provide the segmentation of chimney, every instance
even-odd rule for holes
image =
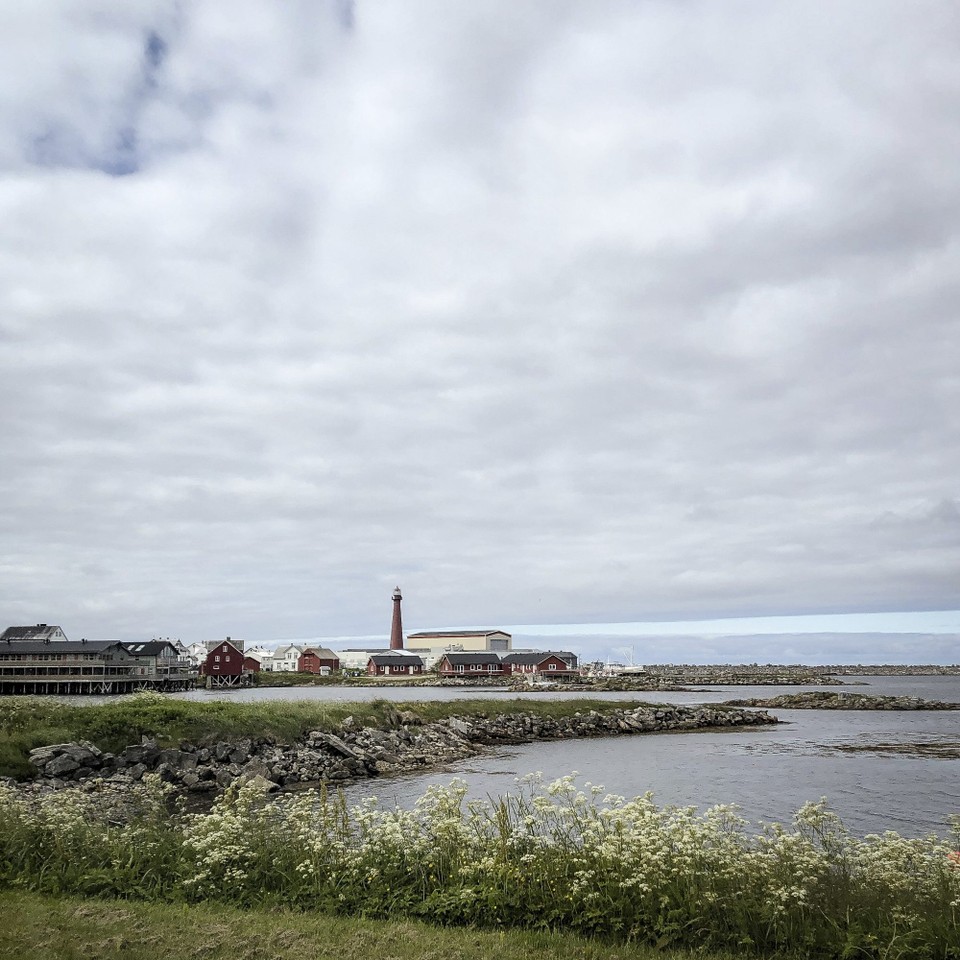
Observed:
[[[403,640],[401,610],[401,605],[402,595],[398,585],[393,592],[393,610],[390,643],[390,649],[400,650],[404,649]]]

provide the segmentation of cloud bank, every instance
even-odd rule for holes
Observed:
[[[411,0],[279,4],[100,0],[79,6],[50,2],[0,13],[0,44],[8,78],[0,93],[0,609],[7,622],[62,622],[69,635],[310,636],[387,631],[391,588],[403,585],[407,617],[423,623],[549,623],[957,608],[960,582],[960,174],[960,30],[954,3],[854,0],[826,9],[783,2],[440,3]]]

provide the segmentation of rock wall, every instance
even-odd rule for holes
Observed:
[[[657,706],[601,713],[592,711],[555,719],[528,713],[508,714],[489,718],[456,716],[426,725],[412,711],[396,711],[394,725],[388,729],[368,728],[347,717],[337,734],[315,731],[294,744],[278,744],[265,737],[201,745],[184,742],[175,748],[163,748],[148,739],[117,754],[105,753],[91,743],[69,743],[36,748],[29,756],[38,773],[34,782],[40,789],[55,789],[78,781],[99,780],[120,784],[141,779],[149,771],[185,791],[200,794],[217,792],[239,778],[256,779],[265,792],[323,781],[339,782],[415,770],[463,759],[489,746],[559,739],[777,724],[778,720],[765,712],[709,706]]]
[[[794,694],[786,694],[768,698],[750,698],[725,701],[725,705],[787,709],[874,710],[902,711],[907,710],[960,710],[960,703],[928,700],[914,697],[838,693],[819,691],[811,691]]]

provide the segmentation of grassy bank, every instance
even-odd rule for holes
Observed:
[[[345,685],[349,680],[338,673],[327,676],[306,672],[266,671],[259,671],[253,675],[253,686],[258,687],[327,686],[334,686]]]
[[[554,931],[623,943],[827,958],[954,960],[960,956],[960,863],[954,847],[934,837],[912,840],[891,833],[857,839],[821,803],[805,805],[791,826],[753,830],[725,806],[705,812],[656,806],[650,798],[599,797],[597,791],[565,777],[549,785],[530,778],[514,796],[466,803],[464,784],[430,788],[412,810],[382,810],[370,801],[349,809],[342,796],[312,791],[265,803],[255,784],[230,788],[208,813],[171,817],[161,783],[148,777],[121,796],[68,790],[37,798],[0,787],[0,887],[49,894],[282,909],[390,921],[419,920],[445,926]]]
[[[0,892],[0,912],[16,920],[0,925],[0,957],[4,960],[57,960],[87,958],[99,960],[368,960],[377,956],[394,960],[606,960],[741,960],[742,954],[658,950],[636,945],[608,945],[570,935],[525,931],[489,932],[471,929],[442,928],[410,921],[378,921],[318,914],[256,909],[242,910],[221,905],[178,905],[46,897],[21,891]]]
[[[80,706],[37,697],[8,697],[0,700],[0,776],[24,777],[30,775],[29,749],[54,743],[87,740],[108,751],[116,751],[147,736],[166,746],[187,740],[196,744],[258,736],[274,737],[278,742],[290,742],[313,730],[334,731],[348,715],[366,726],[387,727],[397,724],[397,708],[414,711],[425,723],[454,715],[487,716],[524,712],[551,717],[569,716],[578,711],[595,710],[600,712],[640,705],[641,701],[562,700],[490,699],[415,702],[395,704],[383,699],[369,702],[318,702],[314,701],[254,702],[228,701],[202,702],[174,699],[158,694],[143,694],[103,704]]]
[[[253,675],[253,685],[257,687],[331,686],[356,687],[404,687],[434,685],[438,679],[435,674],[413,677],[376,677],[364,675],[344,676],[338,672],[326,677],[316,674],[302,672],[262,671]]]

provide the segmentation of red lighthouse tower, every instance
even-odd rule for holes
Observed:
[[[393,608],[392,623],[390,641],[390,649],[394,649],[399,650],[404,648],[403,641],[401,610],[401,603],[402,597],[400,589],[398,585],[393,592]]]

